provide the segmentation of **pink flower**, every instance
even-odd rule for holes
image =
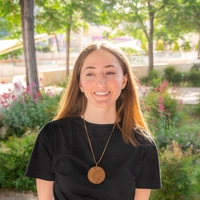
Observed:
[[[159,104],[158,106],[160,111],[163,112],[164,112],[164,105],[163,104]]]
[[[181,100],[183,99],[179,100],[179,104],[182,105],[183,104],[183,100]]]
[[[14,85],[15,89],[21,90],[19,89],[21,89],[19,84],[15,83]]]
[[[160,104],[164,102],[164,99],[161,95],[158,99],[158,101]]]

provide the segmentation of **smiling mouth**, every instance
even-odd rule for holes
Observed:
[[[111,92],[94,92],[94,94],[101,96],[109,94]]]

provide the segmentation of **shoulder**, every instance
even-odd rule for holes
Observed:
[[[152,135],[149,133],[145,131],[138,128],[135,128],[133,132],[133,136],[136,141],[138,145],[138,146],[142,147],[141,146],[145,147],[143,146],[148,147],[156,147],[156,145]]]
[[[66,117],[64,118],[63,118],[51,121],[45,124],[42,129],[52,129],[56,127],[56,128],[59,127],[67,126],[76,124],[77,125],[81,123],[81,118],[79,117]]]
[[[62,133],[67,130],[71,130],[71,129],[79,126],[80,124],[81,126],[81,118],[79,117],[65,117],[60,119],[51,121],[45,124],[41,129],[38,136],[42,139],[43,139],[47,140],[53,138],[51,137],[55,137],[55,135],[59,135],[59,133]]]

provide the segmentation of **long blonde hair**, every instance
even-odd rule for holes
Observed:
[[[68,83],[66,89],[62,95],[59,104],[58,110],[54,120],[66,117],[79,116],[83,115],[85,111],[87,103],[87,100],[85,96],[81,91],[79,87],[80,75],[81,70],[83,63],[85,59],[91,52],[99,49],[103,49],[108,51],[114,55],[118,60],[122,68],[124,74],[127,74],[128,80],[126,86],[122,91],[121,94],[117,100],[116,105],[117,118],[116,121],[122,120],[121,127],[119,122],[117,125],[121,131],[124,141],[132,143],[136,147],[139,143],[135,134],[139,134],[142,135],[149,140],[151,140],[151,136],[148,128],[145,122],[142,114],[136,89],[136,82],[129,63],[127,58],[123,52],[118,48],[115,45],[105,42],[102,43],[93,43],[88,46],[81,52],[76,61],[70,78]],[[134,129],[140,131],[132,131]]]

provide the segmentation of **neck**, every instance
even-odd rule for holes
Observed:
[[[86,108],[86,110],[83,116],[84,116],[84,119],[89,122],[99,124],[112,124],[116,122],[116,111],[115,109],[101,108],[95,108],[95,110],[92,110],[88,108]]]

